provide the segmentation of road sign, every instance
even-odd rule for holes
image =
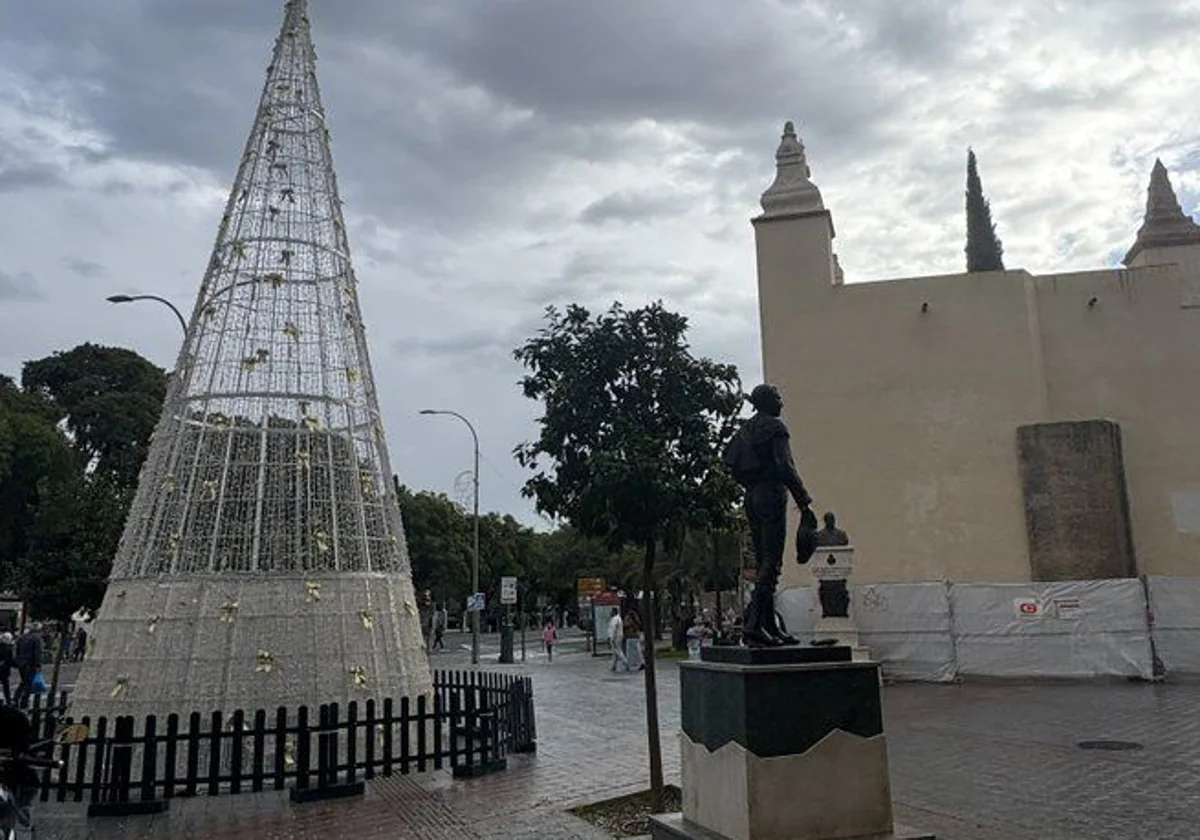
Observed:
[[[599,577],[581,577],[577,579],[577,593],[580,598],[592,597],[605,591],[605,586],[604,579]]]
[[[486,602],[485,593],[480,592],[466,598],[466,610],[469,612],[481,612],[485,610]]]
[[[504,605],[511,605],[517,603],[517,577],[505,576],[501,578],[501,584],[500,603]]]

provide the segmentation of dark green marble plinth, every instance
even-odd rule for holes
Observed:
[[[836,728],[867,738],[883,733],[878,663],[849,661],[809,664],[742,665],[701,661],[681,663],[681,704],[683,733],[713,752],[732,740],[760,758],[802,754]]]
[[[828,646],[814,647],[794,645],[780,647],[758,648],[731,646],[710,646],[701,648],[700,658],[702,662],[749,665],[801,664],[852,661],[852,649],[847,646]]]

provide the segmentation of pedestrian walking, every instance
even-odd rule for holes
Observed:
[[[546,652],[548,660],[552,661],[554,645],[557,643],[557,631],[552,621],[547,620],[542,632],[542,639]]]
[[[73,654],[73,661],[79,662],[83,660],[86,654],[88,635],[87,630],[81,626],[77,631],[75,637],[75,641],[72,652]]]
[[[33,677],[41,670],[45,648],[41,625],[35,622],[29,630],[17,639],[15,645],[15,661],[20,677],[20,683],[13,701],[20,707],[28,703],[28,699],[33,689]]]
[[[630,611],[624,620],[625,648],[627,670],[636,671],[644,669],[644,662],[642,646],[642,630],[637,613]]]
[[[687,644],[689,656],[689,660],[696,661],[700,660],[700,651],[707,632],[701,615],[696,615],[693,621],[693,625],[687,630]]]
[[[0,691],[2,695],[4,704],[11,704],[12,700],[10,685],[11,672],[15,664],[15,653],[14,638],[11,632],[5,631],[0,634]]]
[[[628,672],[628,663],[623,649],[624,645],[624,633],[623,624],[618,607],[613,607],[608,627],[608,639],[613,656],[611,668],[614,672],[618,670],[618,665]]]

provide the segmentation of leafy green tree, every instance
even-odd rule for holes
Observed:
[[[122,487],[134,487],[166,394],[167,376],[164,371],[131,350],[85,344],[64,352],[26,363],[22,375],[22,385],[26,391],[42,395],[59,409],[80,456],[95,472],[112,475]]]
[[[629,562],[634,553],[625,550],[613,552],[605,540],[587,534],[566,524],[552,532],[539,535],[540,550],[531,573],[531,584],[537,592],[546,596],[549,603],[559,610],[574,612],[577,607],[577,582],[579,577],[600,577],[613,584],[628,590],[634,587],[640,562]]]
[[[690,606],[701,592],[716,592],[717,624],[723,621],[722,609],[729,604],[722,604],[721,593],[737,588],[741,562],[741,548],[742,544],[741,523],[734,518],[739,512],[731,508],[729,521],[724,526],[714,526],[703,529],[685,529],[668,541],[660,576],[674,603],[672,614],[672,644],[678,649],[686,648],[688,631],[694,615]]]
[[[1003,249],[992,219],[989,201],[984,197],[981,181],[978,173],[975,153],[968,149],[966,201],[967,236],[965,250],[967,261],[967,272],[975,272],[1004,270],[1002,257]]]
[[[15,585],[15,571],[28,552],[30,537],[39,503],[49,482],[60,480],[72,471],[72,455],[68,440],[56,426],[58,414],[54,406],[38,395],[23,392],[11,378],[0,376],[0,591]]]
[[[686,340],[687,320],[657,303],[631,311],[617,304],[593,318],[587,309],[573,304],[563,312],[548,308],[546,326],[513,353],[529,372],[521,381],[525,396],[543,403],[539,438],[516,447],[517,462],[534,472],[523,489],[542,512],[565,520],[584,533],[604,538],[612,546],[633,545],[642,551],[642,615],[646,646],[645,678],[651,789],[656,806],[661,804],[663,785],[655,680],[654,629],[655,566],[663,538],[680,525],[698,527],[723,518],[731,503],[730,488],[719,458],[742,406],[740,382],[735,367],[693,356]]]
[[[435,601],[449,603],[456,612],[461,610],[470,587],[473,538],[471,517],[445,495],[422,491],[415,492],[400,484],[397,477],[395,481],[403,519],[415,586],[418,591],[429,589]],[[508,515],[491,513],[480,516],[480,586],[488,596],[489,611],[498,608],[500,577],[511,575],[518,578],[526,595],[540,589],[546,567],[546,535],[540,534]]]
[[[117,484],[113,477],[102,474],[74,472],[48,484],[37,509],[28,554],[17,570],[17,591],[35,617],[56,621],[62,633],[51,680],[51,696],[55,694],[67,634],[72,617],[80,608],[93,612],[98,609],[103,598],[113,555],[119,542],[134,490]]]
[[[414,585],[419,592],[428,588],[436,601],[456,604],[461,609],[469,588],[472,547],[471,524],[469,519],[456,504],[444,495],[427,492],[414,492],[397,481],[396,485],[410,558]]]
[[[132,351],[87,344],[26,364],[22,370],[22,390],[9,379],[0,380],[0,557],[4,558],[7,582],[29,606],[32,616],[59,621],[65,635],[71,616],[81,608],[95,610],[100,603],[152,432],[158,418],[167,383],[165,372]],[[57,685],[59,658],[55,665],[52,686]]]

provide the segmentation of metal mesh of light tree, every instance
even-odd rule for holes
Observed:
[[[76,693],[97,712],[181,711],[247,705],[260,693],[259,705],[340,701],[354,696],[423,693],[429,685],[403,532],[374,386],[318,84],[306,2],[289,0],[252,130],[240,163],[115,562],[110,586],[95,629],[96,647]],[[182,671],[162,662],[192,657]],[[179,687],[150,686],[174,678]]]

